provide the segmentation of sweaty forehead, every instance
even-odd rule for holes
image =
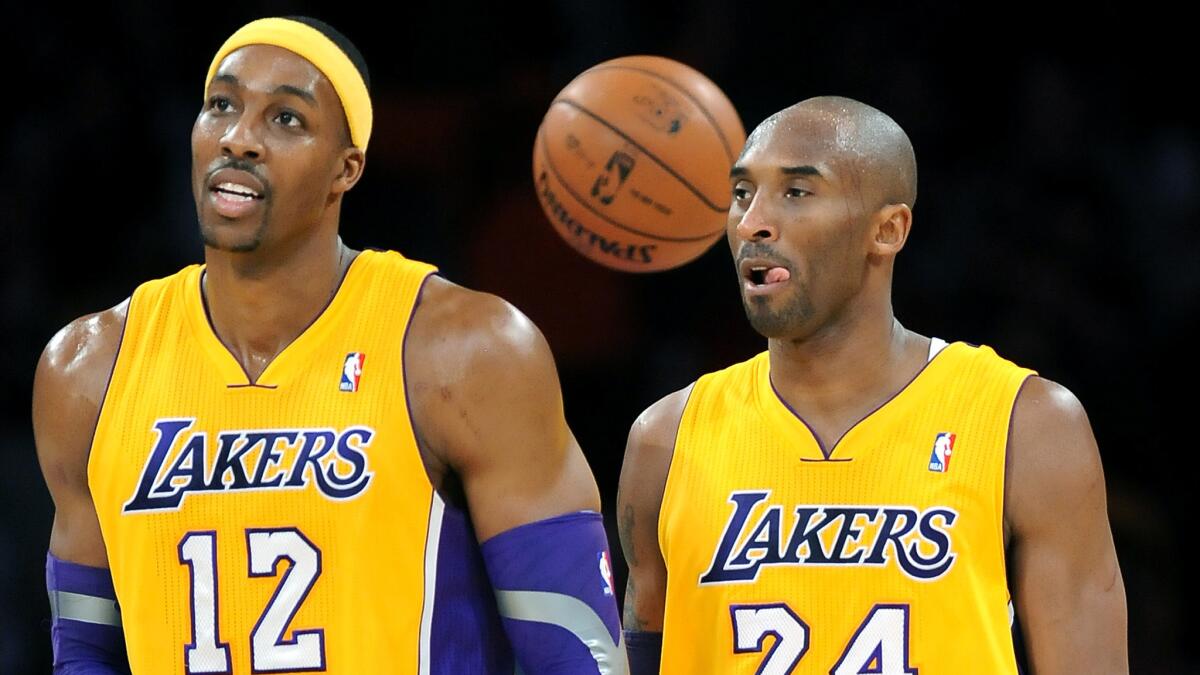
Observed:
[[[835,169],[851,156],[852,130],[846,129],[845,121],[830,115],[800,112],[778,114],[760,124],[751,135],[737,164],[751,170],[763,170],[775,167],[806,166]]]
[[[232,52],[222,60],[215,77],[234,76],[241,87],[267,93],[274,92],[281,86],[289,86],[312,93],[322,107],[332,99],[336,102],[336,93],[327,78],[312,63],[295,53],[283,48],[272,45],[248,45]]]

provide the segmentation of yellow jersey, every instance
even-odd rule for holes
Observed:
[[[934,342],[943,347],[905,389],[845,433],[826,454],[806,423],[779,397],[771,382],[768,353],[697,380],[682,415],[660,513],[658,537],[668,573],[661,672],[665,674],[749,674],[908,675],[1016,673],[1005,565],[1003,522],[1004,467],[1011,414],[1019,389],[1031,372],[999,358],[990,348]]]
[[[431,485],[419,453],[407,403],[404,376],[404,339],[424,282],[436,269],[390,252],[364,251],[353,261],[333,299],[315,321],[252,382],[212,330],[201,294],[203,266],[191,266],[172,276],[141,285],[132,296],[122,339],[91,447],[88,477],[113,576],[132,673],[147,675],[178,673],[512,673],[512,661],[465,511],[443,502]]]

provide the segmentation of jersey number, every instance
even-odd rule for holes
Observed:
[[[874,606],[851,638],[841,656],[829,671],[831,675],[915,675],[919,672],[908,664],[909,607],[905,605],[879,604]],[[774,636],[774,641],[757,671],[757,675],[790,675],[809,648],[809,627],[785,603],[753,605],[734,605],[730,607],[733,626],[735,653],[762,652],[767,636]]]
[[[296,528],[246,529],[249,577],[278,576],[278,561],[286,558],[290,564],[257,622],[249,638],[253,672],[325,671],[323,630],[292,630],[292,640],[285,641],[282,636],[321,572],[321,555],[319,550]],[[187,674],[232,674],[229,643],[220,641],[219,634],[215,531],[188,532],[179,543],[179,561],[189,567],[191,587],[192,641],[184,647],[184,660]]]

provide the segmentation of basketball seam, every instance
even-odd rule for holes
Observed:
[[[705,206],[718,213],[727,213],[729,208],[722,208],[714,204],[700,191],[668,165],[651,152],[606,120],[588,109],[577,103],[568,99],[556,99],[551,105],[564,104],[575,108],[597,121],[632,145],[648,157],[677,180],[703,202]]]
[[[654,240],[668,242],[686,243],[707,240],[726,228],[722,227],[707,234],[694,237],[669,237],[643,232],[637,229],[623,224],[602,213],[596,209],[572,189],[568,182],[564,180],[554,163],[548,149],[549,145],[545,135],[544,129],[540,128],[538,134],[542,141],[542,154],[546,164],[558,182],[575,200],[589,211],[610,224],[624,231]]]
[[[718,123],[705,107],[687,90],[673,80],[651,70],[633,66],[614,64],[616,65],[602,65],[591,68],[588,72],[610,69],[621,69],[630,70],[652,76],[670,84],[693,103],[707,119],[721,142],[727,157],[732,164],[735,159],[728,141]]]

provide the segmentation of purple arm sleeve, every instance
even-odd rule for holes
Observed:
[[[661,666],[662,632],[632,631],[628,630],[624,632],[631,675],[658,675]]]
[[[52,611],[51,632],[54,671],[55,675],[106,675],[129,672],[129,668],[113,584],[108,569],[91,567],[65,561],[48,553],[46,565],[46,579]]]
[[[526,675],[627,675],[628,669],[615,598],[607,540],[601,515],[585,510],[515,527],[484,542],[480,547],[496,596],[504,628],[513,648],[513,653]]]

